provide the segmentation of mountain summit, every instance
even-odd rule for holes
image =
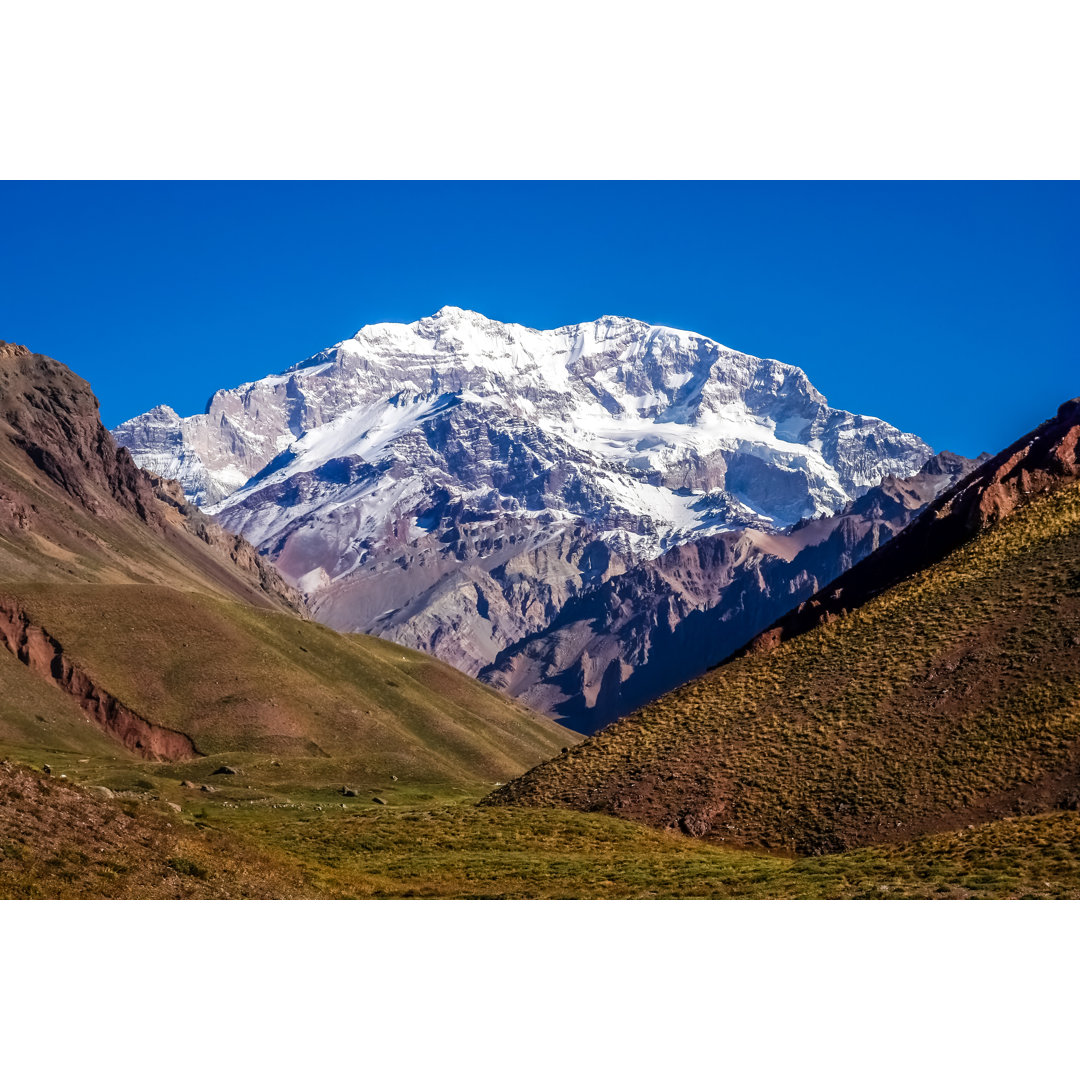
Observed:
[[[339,629],[368,631],[425,649],[474,674],[508,647],[547,626],[570,598],[690,539],[742,527],[775,533],[805,518],[836,512],[886,477],[915,474],[932,454],[925,442],[878,419],[831,408],[799,368],[738,352],[699,334],[612,316],[547,331],[502,323],[460,308],[448,307],[413,324],[378,323],[281,373],[212,395],[205,413],[183,419],[165,405],[121,425],[113,433],[141,465],[182,484],[189,498],[273,557],[280,572],[305,593],[316,617]]]

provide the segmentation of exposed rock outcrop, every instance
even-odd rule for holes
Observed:
[[[115,581],[117,554],[126,556],[132,580],[146,580],[147,560],[166,553],[214,579],[225,592],[301,612],[303,599],[247,541],[224,530],[220,525],[188,504],[179,485],[152,476],[136,465],[127,449],[117,445],[98,417],[98,402],[87,383],[59,362],[18,345],[0,342],[0,532],[45,541],[44,559],[65,574],[92,578],[103,559],[112,563],[109,579]],[[199,541],[211,558],[184,540],[189,537]],[[57,547],[76,558],[55,560]],[[40,576],[41,565],[20,575]]]
[[[17,344],[0,342],[0,419],[7,425],[10,442],[23,451],[38,469],[92,515],[113,519],[126,510],[135,513],[146,523],[159,529],[165,521],[146,475],[134,462],[126,447],[119,447],[98,419],[98,402],[87,382],[57,362]]]
[[[132,752],[146,759],[158,761],[182,760],[201,756],[192,740],[185,734],[150,722],[125,705],[97,683],[88,673],[70,660],[59,643],[42,627],[34,625],[25,611],[12,599],[0,597],[0,643],[22,663],[72,697],[90,720]]]
[[[158,500],[177,512],[184,528],[192,535],[229,560],[245,579],[257,584],[260,591],[279,600],[286,606],[301,614],[307,613],[306,605],[300,592],[285,581],[269,559],[261,556],[247,540],[237,534],[228,532],[216,521],[188,502],[179,483],[147,472],[151,488]]]

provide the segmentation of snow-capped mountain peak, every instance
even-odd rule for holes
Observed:
[[[546,330],[494,321],[474,311],[448,306],[412,323],[378,323],[276,375],[213,394],[204,414],[183,418],[164,405],[119,426],[114,435],[148,468],[181,481],[189,496],[276,558],[285,575],[312,591],[311,603],[335,626],[384,632],[460,617],[462,588],[489,616],[490,641],[472,642],[469,663],[481,664],[535,618],[530,609],[559,603],[591,574],[611,574],[695,536],[751,525],[769,532],[841,507],[889,474],[909,475],[930,457],[930,447],[880,420],[831,408],[798,367],[738,352],[700,334],[617,316]],[[389,595],[389,582],[408,569],[410,584]],[[496,592],[510,614],[493,615]]]

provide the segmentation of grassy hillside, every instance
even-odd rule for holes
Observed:
[[[941,561],[865,604],[767,652],[742,657],[690,683],[492,795],[493,802],[595,810],[740,845],[813,853],[838,850],[1074,803],[1080,788],[1080,485],[1073,482],[1031,501]]]
[[[235,898],[243,897],[620,898],[1080,898],[1080,815],[1068,812],[1002,821],[897,845],[884,845],[837,855],[797,859],[739,851],[609,817],[562,810],[475,807],[472,792],[412,791],[399,807],[316,798],[314,790],[270,793],[233,776],[212,794],[178,786],[174,766],[140,764],[126,776],[137,788],[110,798],[93,789],[0,762],[0,897]],[[111,765],[102,773],[118,783],[125,767]],[[70,769],[101,769],[100,763],[81,765],[73,760]]]
[[[843,854],[795,859],[734,850],[604,816],[569,811],[459,807],[297,813],[279,824],[258,813],[238,814],[232,829],[269,854],[297,859],[318,895],[349,898],[604,899],[1080,899],[1080,817],[1075,812],[1004,821],[902,844],[872,847]]]
[[[504,780],[559,750],[571,736],[558,726],[519,707],[487,687],[432,658],[371,637],[339,634],[312,622],[199,593],[142,585],[41,585],[3,586],[4,594],[17,600],[33,622],[63,644],[64,654],[80,670],[150,722],[187,734],[202,755],[240,754],[311,759],[302,766],[306,776],[344,768],[352,779],[398,775],[404,782],[443,779]],[[5,739],[16,742],[16,732],[38,734],[31,720],[43,701],[65,696],[40,679],[42,695],[30,695],[20,709],[8,706]],[[29,687],[27,671],[19,684]]]

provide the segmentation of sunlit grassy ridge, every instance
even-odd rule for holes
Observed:
[[[502,789],[493,799],[599,810],[737,843],[811,852],[832,850],[1053,805],[1077,778],[1080,731],[1080,484],[1037,499],[940,562],[849,614],[788,642],[772,653],[746,656],[678,689],[596,737]]]
[[[575,736],[435,659],[380,639],[340,634],[313,622],[199,593],[136,585],[24,585],[5,588],[25,608],[34,624],[42,626],[63,645],[65,655],[128,706],[156,724],[185,732],[203,754],[245,753],[356,761],[354,772],[412,780],[467,779],[495,783],[556,752]],[[32,708],[23,708],[21,726],[9,720],[7,741],[16,743],[15,728],[25,733]],[[41,698],[58,698],[58,691],[41,681]]]

